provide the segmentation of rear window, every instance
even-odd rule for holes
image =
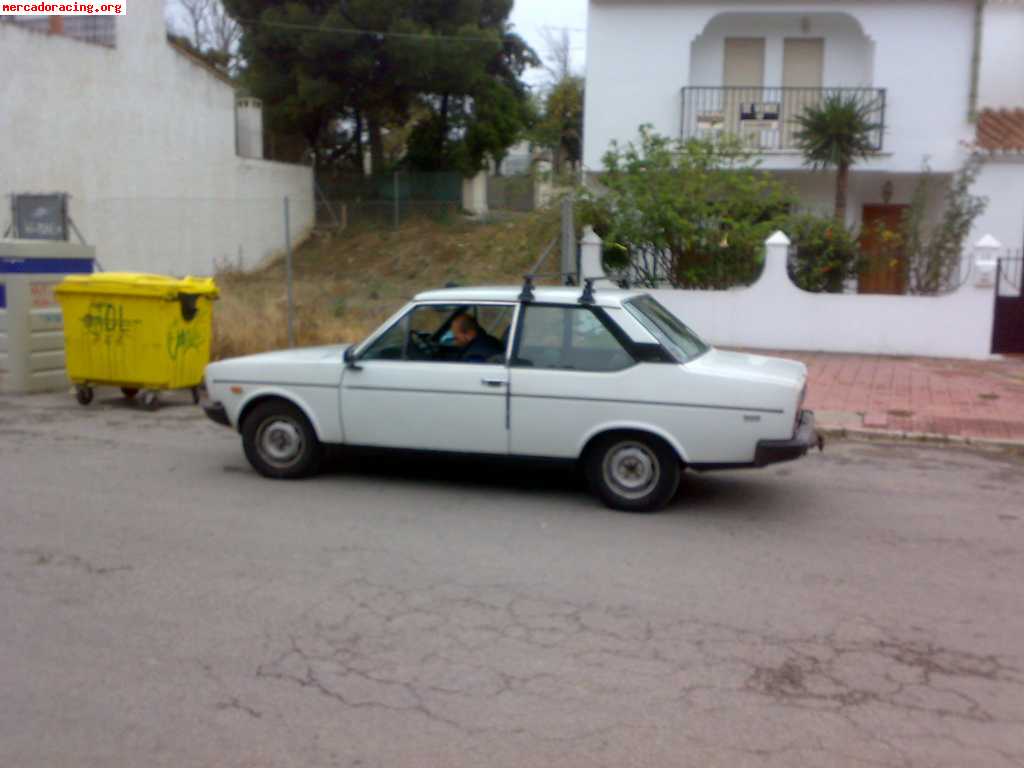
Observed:
[[[649,295],[646,295],[625,301],[623,305],[680,363],[690,362],[705,353],[711,348],[671,312]]]

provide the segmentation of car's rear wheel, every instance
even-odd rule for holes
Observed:
[[[589,449],[585,458],[585,470],[592,490],[609,508],[631,512],[653,512],[665,506],[674,496],[679,484],[682,470],[680,462],[674,451],[660,439],[641,433],[616,433],[598,439]]]
[[[318,469],[323,453],[323,447],[307,417],[295,405],[279,400],[273,400],[258,405],[245,417],[242,427],[242,440],[246,456],[253,467],[262,475],[276,479],[294,479],[308,476]]]

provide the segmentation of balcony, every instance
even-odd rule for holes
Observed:
[[[799,152],[796,137],[798,130],[795,119],[809,107],[819,105],[835,94],[854,99],[869,108],[870,120],[880,126],[872,135],[872,148],[877,152],[883,151],[886,113],[886,89],[864,88],[755,87],[685,87],[682,91],[682,139],[712,139],[727,134],[737,135],[751,150],[759,153],[780,152]]]

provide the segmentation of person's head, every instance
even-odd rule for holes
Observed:
[[[479,332],[479,326],[476,320],[472,316],[465,314],[460,314],[453,319],[451,329],[454,336],[456,345],[460,347],[465,347],[475,339]]]

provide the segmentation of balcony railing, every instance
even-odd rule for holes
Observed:
[[[683,87],[682,138],[713,138],[726,134],[736,135],[754,151],[798,151],[796,136],[799,129],[794,119],[810,107],[822,104],[828,97],[838,94],[868,107],[870,121],[878,125],[872,136],[872,148],[882,152],[885,133],[886,89],[862,88],[757,87]]]

